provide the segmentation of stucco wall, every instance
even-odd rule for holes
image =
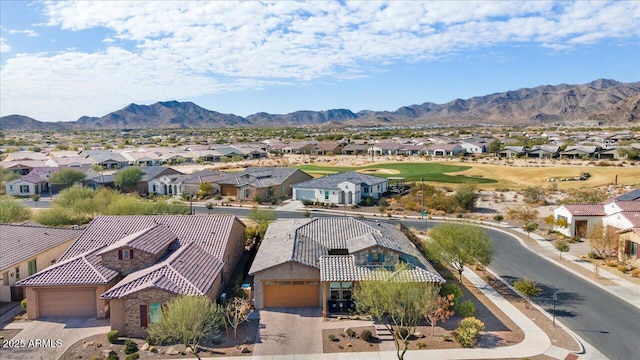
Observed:
[[[320,279],[320,274],[319,269],[293,262],[289,262],[264,270],[254,274],[254,304],[257,309],[262,309],[264,306],[263,290],[264,292],[263,283],[264,280],[279,279],[300,279],[311,280]],[[322,293],[320,290],[318,302],[320,303]]]
[[[620,234],[620,249],[618,252],[618,260],[634,267],[640,267],[640,235],[631,231]],[[627,241],[634,242],[638,244],[639,251],[636,255],[628,254],[626,248],[625,250],[625,245],[627,245]]]
[[[30,258],[18,264],[14,264],[4,269],[0,270],[0,301],[7,302],[11,301],[10,294],[10,286],[13,286],[18,280],[23,279],[29,276],[28,269],[28,263],[34,259],[36,259],[36,267],[38,272],[50,266],[52,262],[58,259],[70,246],[77,238],[72,238],[67,241],[39,254],[35,258]],[[8,286],[4,286],[2,282],[2,275],[7,272]],[[15,273],[15,268],[19,266],[20,278],[16,280]],[[14,273],[13,277],[10,275]]]

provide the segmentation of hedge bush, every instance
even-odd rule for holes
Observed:
[[[366,329],[364,329],[360,334],[360,338],[365,341],[370,342],[373,340],[373,336],[370,330]]]
[[[107,333],[107,339],[109,343],[114,344],[118,341],[119,335],[119,331],[117,330],[113,330]]]
[[[463,347],[468,348],[472,347],[476,344],[479,333],[485,329],[484,323],[474,317],[467,317],[460,321],[454,333],[456,341]]]
[[[130,340],[126,340],[124,350],[123,350],[125,354],[132,354],[138,351],[138,347],[136,343]]]
[[[467,300],[462,302],[458,305],[458,307],[457,314],[465,318],[474,316],[476,309],[472,301],[471,300]]]

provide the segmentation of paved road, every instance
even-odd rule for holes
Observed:
[[[640,343],[638,337],[640,333],[640,310],[556,265],[534,254],[522,246],[512,237],[496,230],[488,230],[489,235],[495,240],[495,255],[490,268],[504,279],[511,282],[518,278],[528,277],[536,281],[544,292],[533,300],[551,314],[553,307],[553,293],[557,291],[558,297],[556,315],[559,320],[610,359],[640,359]]]

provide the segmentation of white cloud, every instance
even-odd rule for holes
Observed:
[[[11,47],[8,43],[6,39],[2,37],[0,37],[0,53],[7,53],[11,51]]]
[[[9,58],[2,67],[3,89],[2,93],[3,115],[7,107],[24,108],[24,104],[36,102],[62,103],[69,100],[87,105],[92,111],[78,109],[77,115],[113,110],[116,105],[173,98],[185,98],[260,87],[275,83],[303,82],[324,78],[347,79],[362,77],[373,71],[383,71],[386,64],[448,58],[467,49],[486,48],[497,44],[532,43],[559,51],[604,40],[637,38],[640,34],[640,2],[562,2],[533,1],[523,2],[490,1],[438,2],[307,2],[279,1],[271,3],[245,2],[177,2],[105,1],[57,2],[46,1],[41,5],[49,26],[76,32],[97,28],[106,28],[111,34],[102,41],[108,49],[91,53],[70,50],[58,53],[19,54]],[[3,53],[11,49],[2,38]],[[33,109],[50,107],[28,106]]]
[[[28,37],[36,37],[40,35],[34,31],[29,29],[23,30],[17,30],[13,29],[11,30],[7,30],[8,33],[13,35],[18,34],[22,34],[27,36]]]

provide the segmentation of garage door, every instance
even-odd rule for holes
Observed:
[[[42,289],[38,291],[39,313],[39,317],[62,316],[96,316],[96,288],[75,288],[71,289]]]
[[[270,308],[287,307],[319,307],[319,281],[289,280],[268,280],[263,282],[264,296],[264,307]]]
[[[237,196],[237,189],[235,186],[231,185],[221,185],[220,190],[221,195],[224,196]]]

